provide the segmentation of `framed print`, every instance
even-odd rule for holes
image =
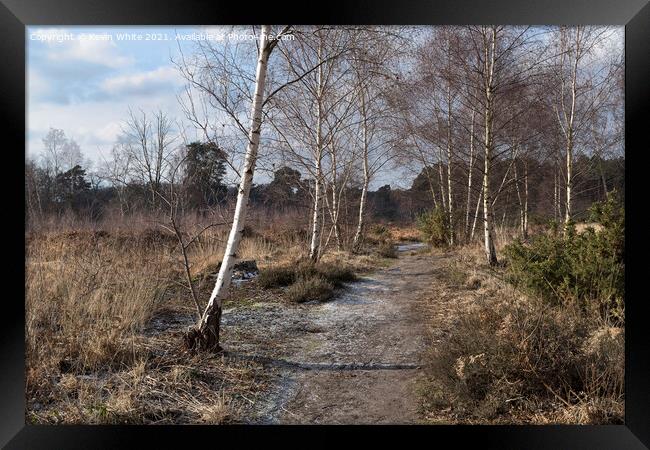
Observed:
[[[1,9],[4,154],[24,164],[22,176],[7,159],[7,177],[25,196],[5,194],[7,218],[16,223],[22,204],[25,219],[7,232],[7,281],[19,287],[4,302],[1,442],[8,448],[117,448],[141,438],[150,446],[174,447],[196,436],[219,444],[225,436],[240,441],[254,436],[286,442],[277,432],[364,433],[393,440],[415,435],[431,443],[443,438],[462,446],[497,448],[643,449],[650,445],[647,333],[643,282],[647,239],[643,219],[649,64],[647,48],[650,8],[646,1],[550,2],[333,2],[311,11],[298,4],[237,4],[222,2],[3,2]]]

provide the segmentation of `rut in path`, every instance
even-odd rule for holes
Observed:
[[[254,358],[268,366],[274,372],[277,382],[274,390],[268,394],[253,423],[323,423],[334,424],[417,423],[421,421],[418,413],[419,399],[413,387],[421,375],[420,365],[422,353],[426,346],[424,317],[419,313],[417,302],[432,284],[435,269],[434,256],[413,253],[414,245],[398,247],[400,257],[390,268],[382,269],[358,282],[352,283],[333,301],[296,310],[289,309],[258,312],[269,316],[266,320],[269,332],[288,333],[282,338],[287,346],[280,354],[239,353],[239,357]],[[286,323],[304,332],[289,334]],[[284,321],[281,330],[273,324]]]

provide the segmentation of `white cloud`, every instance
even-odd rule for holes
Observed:
[[[146,111],[154,111],[160,109],[168,113],[173,118],[182,118],[183,114],[173,93],[169,92],[147,97],[142,97],[135,103],[133,99],[125,98],[108,102],[88,102],[71,104],[39,103],[29,105],[27,126],[29,132],[27,153],[31,156],[35,156],[42,152],[42,144],[41,140],[50,127],[63,129],[67,136],[74,138],[79,144],[84,156],[96,161],[101,159],[100,154],[107,155],[121,131],[121,125],[126,118],[129,107],[142,109]]]
[[[181,76],[175,68],[167,66],[163,66],[153,70],[126,75],[121,75],[105,79],[100,86],[103,92],[110,95],[148,95],[162,89],[177,88],[183,84],[183,80]]]
[[[115,142],[118,136],[122,130],[121,121],[111,121],[102,127],[98,129],[93,133],[97,140],[101,142]]]
[[[145,46],[130,42],[78,40],[82,33],[88,34],[93,29],[99,33],[115,33],[114,29],[68,27],[64,28],[31,28],[27,29],[28,51],[28,83],[27,152],[30,157],[37,157],[43,150],[42,139],[50,127],[63,129],[67,135],[78,142],[84,155],[96,162],[101,160],[101,155],[107,155],[118,137],[129,108],[140,109],[147,111],[164,110],[173,119],[183,119],[183,112],[178,103],[176,95],[184,80],[168,60],[168,43],[160,42]]]
[[[37,98],[42,96],[49,92],[49,85],[47,80],[43,77],[35,70],[28,70],[27,88],[28,92],[28,96],[31,98]]]
[[[131,65],[136,61],[131,57],[122,55],[117,45],[110,39],[87,39],[88,33],[73,31],[62,28],[42,28],[29,31],[28,38],[33,44],[41,43],[47,47],[46,59],[55,62],[69,62],[74,63],[85,62],[111,68],[121,68]],[[100,32],[96,36],[101,36]]]

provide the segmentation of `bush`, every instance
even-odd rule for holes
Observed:
[[[357,277],[353,271],[348,267],[340,265],[336,265],[329,263],[320,263],[314,266],[316,273],[325,278],[325,279],[336,287],[342,287],[343,283],[356,281]]]
[[[343,283],[355,281],[357,277],[350,267],[328,263],[315,263],[308,259],[301,259],[292,266],[281,266],[269,268],[262,270],[258,278],[258,282],[261,287],[266,289],[271,288],[289,286],[294,287],[297,283],[302,286],[296,286],[289,296],[295,295],[303,288],[307,287],[311,282],[306,281],[313,279],[321,279],[325,281],[330,285],[332,289],[342,287]],[[313,281],[313,285],[319,285],[317,281]]]
[[[428,242],[435,247],[443,247],[448,245],[450,233],[447,217],[443,209],[438,207],[422,214],[417,219],[417,226],[427,242]]]
[[[380,239],[389,239],[393,236],[392,235],[389,229],[384,225],[380,224],[376,224],[371,227],[370,232],[375,235]]]
[[[386,241],[379,244],[377,250],[377,254],[382,257],[387,258],[397,258],[397,251],[392,241]]]
[[[546,306],[538,302],[523,304],[484,304],[462,317],[445,341],[436,346],[428,371],[428,380],[424,392],[429,409],[436,410],[451,408],[452,415],[470,420],[511,420],[524,414],[536,415],[553,413],[561,404],[569,408],[589,405],[586,417],[568,417],[563,421],[592,422],[622,422],[624,348],[621,328],[594,328],[593,323],[585,318],[571,314],[566,308]],[[611,415],[612,410],[620,411],[619,415]],[[599,409],[598,405],[610,405]]]
[[[506,247],[505,252],[508,263],[508,276],[510,281],[554,305],[561,304],[570,304],[577,307],[584,312],[596,312],[602,318],[620,325],[624,322],[624,210],[617,199],[613,194],[607,202],[594,204],[591,210],[591,220],[602,225],[603,229],[598,232],[591,228],[578,235],[571,223],[564,232],[538,236],[527,245],[518,240]]]
[[[261,270],[258,276],[257,281],[260,286],[266,289],[291,285],[295,280],[295,269],[290,267],[282,266],[277,267],[272,267]]]
[[[302,275],[287,289],[287,296],[290,301],[300,303],[312,300],[319,301],[327,301],[333,296],[334,290],[334,286],[325,277],[318,275],[306,276]]]

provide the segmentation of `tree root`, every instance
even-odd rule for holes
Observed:
[[[221,308],[217,308],[214,314],[210,314],[200,321],[196,326],[189,328],[183,337],[183,343],[186,350],[193,352],[207,352],[218,353],[223,351],[219,341]]]

